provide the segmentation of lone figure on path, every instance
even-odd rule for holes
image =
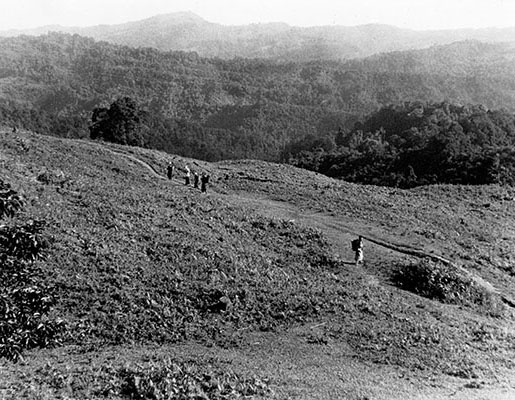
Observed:
[[[364,258],[363,251],[363,240],[362,236],[359,236],[359,238],[354,240],[351,242],[352,246],[352,249],[355,253],[355,261],[357,267],[359,263],[360,264],[363,263]]]
[[[185,185],[189,185],[190,183],[190,170],[188,166],[186,164],[185,169]]]

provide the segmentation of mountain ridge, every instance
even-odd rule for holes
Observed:
[[[323,26],[301,27],[291,26],[282,22],[276,22],[241,25],[225,25],[209,22],[190,11],[176,13],[162,14],[140,20],[111,25],[106,24],[87,27],[76,27],[52,26],[16,31],[0,31],[0,36],[16,36],[22,34],[37,35],[55,31],[76,34],[110,42],[135,47],[153,47],[163,51],[194,51],[205,57],[218,57],[228,59],[238,57],[253,58],[258,57],[276,59],[302,61],[322,59],[333,60],[359,58],[383,52],[425,48],[435,45],[446,44],[461,40],[474,39],[490,42],[515,42],[515,28],[494,28],[437,30],[417,31],[384,24],[368,24],[353,26],[327,25]]]

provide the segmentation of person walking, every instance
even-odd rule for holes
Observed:
[[[173,176],[174,171],[174,167],[172,163],[170,161],[167,167],[167,176],[169,180],[171,180]]]
[[[205,193],[207,190],[207,185],[209,181],[209,175],[205,173],[203,173],[201,179],[201,192]]]
[[[187,164],[185,167],[185,185],[189,185],[190,183],[190,170]]]
[[[193,173],[194,181],[194,188],[198,188],[199,186],[199,176],[197,172],[195,172]]]
[[[355,253],[355,260],[356,266],[363,263],[364,259],[363,248],[363,237],[359,235],[359,238],[354,240],[350,243],[352,244],[352,249]]]

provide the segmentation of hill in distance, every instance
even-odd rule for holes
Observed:
[[[511,187],[437,185],[404,190],[350,184],[289,166],[251,160],[210,163],[146,149],[2,130],[0,145],[1,178],[25,199],[25,210],[16,217],[1,221],[9,226],[29,219],[45,219],[48,244],[45,257],[36,262],[43,273],[36,280],[52,289],[56,300],[51,313],[66,320],[68,331],[61,348],[25,351],[23,363],[0,360],[0,398],[145,398],[178,394],[230,398],[236,394],[269,399],[301,398],[380,399],[418,398],[445,399],[451,392],[456,399],[513,399],[515,313],[512,300],[515,296],[513,247],[515,243],[515,190]],[[187,163],[194,171],[211,173],[211,182],[206,195],[185,184],[180,171]],[[419,279],[429,285],[421,293],[402,285],[398,271],[420,271]],[[355,267],[350,242],[359,235],[365,236],[365,264]],[[170,181],[163,176],[170,161],[178,168]],[[452,264],[421,260],[421,255],[449,260]]]
[[[461,104],[482,104],[491,109],[515,110],[515,50],[508,45],[467,41],[420,50],[387,53],[356,60],[287,63],[273,60],[240,59],[228,60],[201,58],[196,53],[164,52],[149,48],[139,49],[96,41],[76,35],[56,33],[39,37],[24,36],[0,39],[0,123],[46,133],[78,137],[88,136],[93,108],[108,106],[118,98],[128,96],[144,109],[152,119],[148,125],[148,145],[155,148],[211,161],[230,158],[256,158],[277,161],[288,143],[310,136],[317,138],[334,136],[339,127],[351,130],[355,121],[385,105],[412,101],[435,102],[448,101]]]
[[[349,27],[342,26],[296,27],[281,23],[271,23],[236,26],[227,26],[209,22],[190,12],[181,12],[169,14],[159,15],[143,20],[114,25],[102,25],[82,28],[50,26],[27,30],[0,32],[0,36],[16,36],[22,34],[39,35],[54,31],[77,34],[112,43],[137,47],[151,47],[164,51],[193,51],[204,57],[216,57],[228,59],[236,57],[273,59],[289,61],[336,60],[366,57],[377,53],[425,48],[465,40],[478,40],[486,42],[515,42],[515,28],[497,28],[427,31],[417,31],[398,28],[386,25],[372,24]]]

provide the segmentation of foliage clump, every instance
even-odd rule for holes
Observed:
[[[445,303],[450,304],[464,305],[485,310],[487,313],[498,316],[502,313],[503,307],[501,301],[492,293],[471,278],[459,272],[457,268],[451,265],[446,265],[426,260],[408,265],[402,265],[398,267],[393,276],[393,280],[395,284],[404,289],[425,297]]]
[[[91,398],[128,399],[174,399],[178,400],[195,399],[227,400],[242,399],[270,399],[275,397],[268,377],[252,375],[234,371],[227,363],[213,358],[203,359],[175,359],[155,357],[150,361],[145,356],[145,361],[126,363],[122,368],[120,360],[107,363],[103,361],[99,364],[95,362],[84,365],[74,364],[72,368],[68,365],[48,363],[36,370],[36,374],[27,377],[31,382],[17,383],[23,398],[42,398],[40,394],[45,394],[47,398],[74,398],[87,399]]]
[[[43,235],[44,221],[31,221],[25,224],[5,225],[0,226],[0,357],[5,357],[12,360],[17,360],[21,358],[23,350],[38,347],[44,347],[60,344],[60,334],[66,329],[63,321],[47,317],[55,301],[50,289],[41,284],[41,271],[36,262],[43,255],[43,251],[47,246],[47,241]],[[13,198],[17,198],[18,194],[10,189]],[[22,210],[20,205],[15,211]],[[10,216],[15,214],[6,214]]]
[[[9,184],[0,179],[0,218],[8,217],[12,217],[19,211],[23,208],[24,203],[22,198],[17,192],[13,190]]]
[[[219,400],[245,398],[260,396],[270,398],[272,391],[267,381],[256,377],[246,377],[242,375],[222,368],[202,367],[192,362],[181,362],[167,361],[162,364],[156,364],[145,367],[138,366],[134,367],[126,367],[118,371],[117,376],[118,380],[110,392],[118,392],[132,399],[160,399],[173,398],[178,400],[185,399],[206,399]]]
[[[126,145],[139,146],[144,146],[144,140],[143,135],[145,114],[134,100],[128,97],[123,97],[112,103],[109,108],[98,108],[94,109],[92,119],[92,125],[89,127],[91,139],[102,139],[107,141]]]

